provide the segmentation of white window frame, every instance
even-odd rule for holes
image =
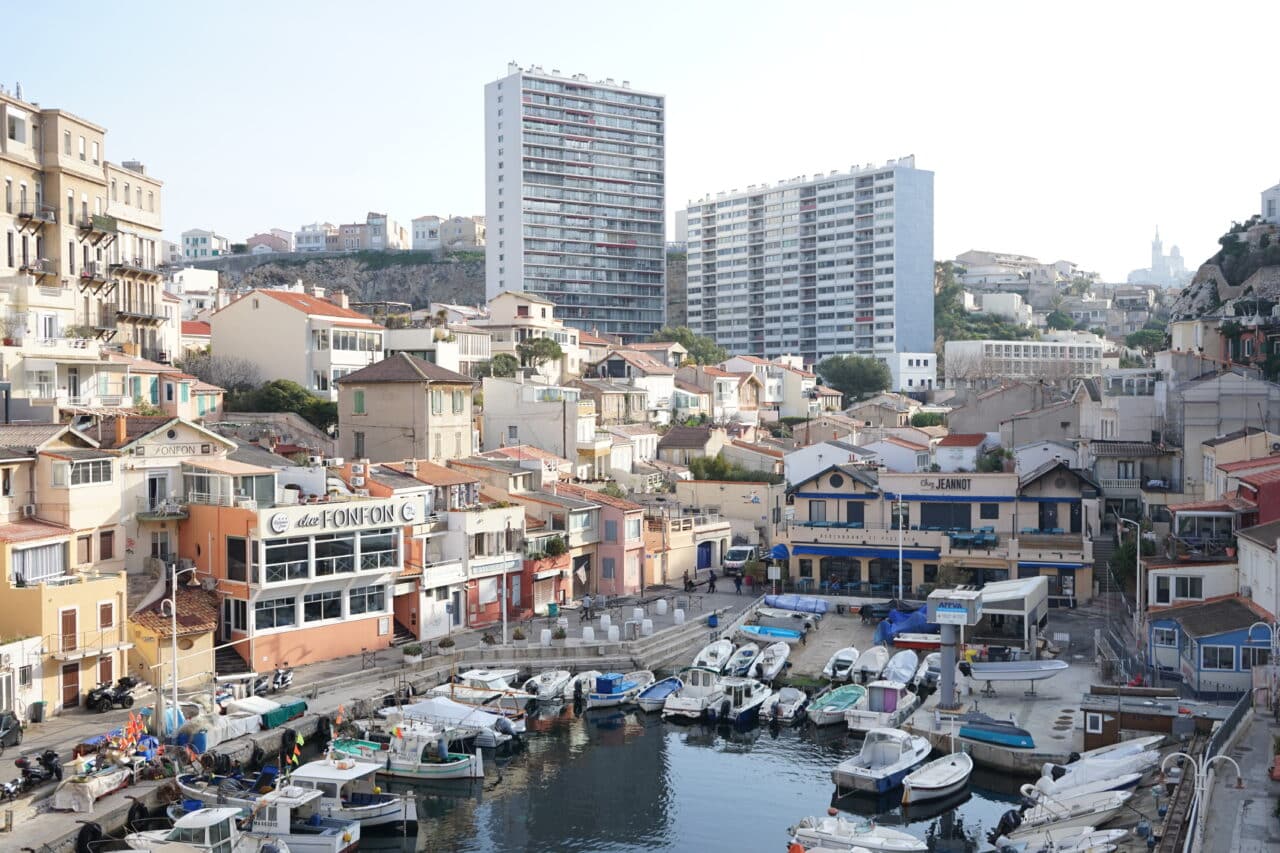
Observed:
[[[1152,630],[1152,639],[1153,645],[1162,647],[1177,648],[1177,631],[1173,628],[1155,626]],[[1167,636],[1169,641],[1167,642],[1161,640],[1161,636]]]
[[[1085,730],[1087,734],[1101,734],[1103,730],[1103,714],[1099,712],[1086,712],[1085,717]]]
[[[1236,672],[1237,650],[1236,646],[1211,644],[1213,645],[1200,644],[1198,652],[1198,667],[1201,672]],[[1205,652],[1210,649],[1219,650],[1226,649],[1230,654],[1230,667],[1219,667],[1221,666],[1209,667],[1205,666]]]

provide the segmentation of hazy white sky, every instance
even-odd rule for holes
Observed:
[[[405,224],[416,215],[483,213],[482,85],[502,75],[509,60],[621,80],[668,96],[668,213],[707,193],[915,153],[918,166],[935,171],[935,247],[939,259],[976,247],[1074,260],[1114,280],[1147,263],[1154,226],[1195,265],[1212,252],[1227,224],[1257,212],[1259,191],[1280,181],[1280,116],[1274,93],[1280,3],[1077,2],[1071,3],[750,2],[538,3],[317,2],[129,3],[115,7],[54,1],[8,4],[0,13],[0,32],[50,32],[34,48],[0,54],[0,83],[22,82],[24,97],[75,112],[108,127],[107,156],[114,161],[138,157],[165,182],[165,224],[172,236],[189,227],[211,227],[237,240],[272,226],[294,229],[306,221],[361,221],[367,210],[385,210]]]

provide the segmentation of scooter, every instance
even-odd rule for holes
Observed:
[[[134,702],[132,692],[139,683],[138,679],[126,675],[118,679],[114,686],[105,682],[100,684],[89,692],[86,701],[86,706],[102,713],[112,710],[117,705],[124,708],[130,708]]]
[[[22,792],[22,781],[19,777],[8,782],[0,783],[0,801],[6,801],[11,802],[17,798]]]
[[[49,749],[39,754],[33,764],[31,757],[24,756],[15,760],[15,764],[21,770],[21,788],[24,792],[40,786],[50,781],[62,781],[63,773],[61,762],[56,751]]]
[[[293,676],[293,671],[285,661],[282,667],[277,667],[273,673],[269,675],[265,673],[257,676],[254,681],[252,693],[256,696],[265,696],[269,691],[274,692],[287,689],[292,684]]]

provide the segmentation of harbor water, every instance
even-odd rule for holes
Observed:
[[[788,841],[787,828],[806,816],[824,815],[833,805],[850,817],[869,817],[927,840],[934,851],[973,851],[963,838],[981,838],[1016,801],[1017,780],[976,771],[968,795],[904,809],[899,802],[900,790],[879,801],[855,794],[835,801],[830,769],[856,752],[859,745],[840,727],[755,728],[747,730],[671,723],[635,710],[578,713],[566,708],[530,721],[524,750],[490,760],[483,783],[447,782],[416,790],[420,820],[417,838],[364,840],[362,848],[499,853],[531,851],[632,853],[636,851],[785,851]]]

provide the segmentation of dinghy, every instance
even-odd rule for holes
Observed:
[[[756,643],[748,642],[738,647],[730,658],[725,670],[726,674],[733,676],[746,676],[752,666],[760,654],[760,647]]]
[[[721,674],[727,665],[733,653],[734,648],[732,642],[726,639],[722,639],[711,642],[700,650],[693,660],[692,666],[711,669]]]
[[[904,650],[898,652],[892,656],[880,676],[882,680],[900,682],[904,684],[910,683],[915,674],[919,661],[916,651]]]
[[[570,673],[566,670],[548,670],[542,672],[526,681],[523,686],[524,692],[534,695],[538,701],[543,703],[562,700],[571,678]]]
[[[852,670],[859,656],[859,650],[855,647],[850,646],[837,650],[828,661],[822,672],[822,676],[832,681],[846,681],[850,680]]]
[[[1160,759],[1159,753],[1153,750],[1108,758],[1097,758],[1081,759],[1066,765],[1062,765],[1050,762],[1042,765],[1042,777],[1051,778],[1055,781],[1062,781],[1071,777],[1077,777],[1086,781],[1090,781],[1132,773],[1144,774],[1155,767]]]
[[[864,684],[876,679],[880,676],[888,662],[890,657],[888,649],[882,646],[874,646],[861,653],[853,668],[851,677]]]
[[[933,747],[926,738],[891,728],[877,728],[868,732],[858,755],[839,764],[831,773],[832,780],[840,791],[850,790],[874,793],[883,793],[897,787],[908,774],[925,762]]]
[[[1038,790],[1051,796],[1081,795],[1090,793],[1120,791],[1137,786],[1143,777],[1143,773],[1134,772],[1117,776],[1105,775],[1099,778],[1088,779],[1086,774],[1068,774],[1060,780],[1054,780],[1050,777],[1041,777],[1033,786]]]
[[[963,739],[981,743],[1015,749],[1035,749],[1035,744],[1031,734],[1011,721],[996,720],[982,713],[973,712],[960,719],[961,725],[958,734]]]
[[[636,699],[636,703],[641,710],[645,712],[661,711],[667,698],[683,686],[683,681],[678,677],[673,676],[655,682],[640,693]]]
[[[1120,741],[1116,743],[1099,747],[1082,752],[1073,752],[1069,754],[1068,766],[1078,761],[1086,759],[1114,759],[1155,749],[1165,740],[1165,735],[1154,735],[1146,737]]]
[[[587,697],[587,709],[614,707],[630,703],[635,700],[641,691],[653,684],[655,678],[652,671],[635,671],[624,674],[606,673],[597,678],[595,688]]]
[[[905,806],[931,799],[941,799],[963,789],[967,784],[974,766],[971,756],[960,751],[929,762],[903,778],[903,794],[901,802]]]
[[[867,689],[861,685],[849,684],[826,690],[813,699],[807,711],[808,717],[818,726],[831,725],[845,722],[845,712],[864,701]]]
[[[792,723],[804,717],[809,698],[805,691],[792,687],[784,687],[769,697],[761,707],[760,714],[761,718],[782,723]]]
[[[752,666],[747,676],[770,683],[780,675],[786,666],[790,652],[790,646],[782,642],[777,642],[765,647]]]
[[[759,625],[742,625],[737,630],[738,637],[748,640],[766,642],[782,641],[791,644],[800,642],[804,634],[798,630]]]
[[[877,824],[869,820],[848,820],[842,815],[825,817],[806,817],[788,830],[789,835],[810,850],[819,847],[826,849],[850,851],[860,849],[874,853],[925,853],[928,849],[926,843],[907,833]]]

